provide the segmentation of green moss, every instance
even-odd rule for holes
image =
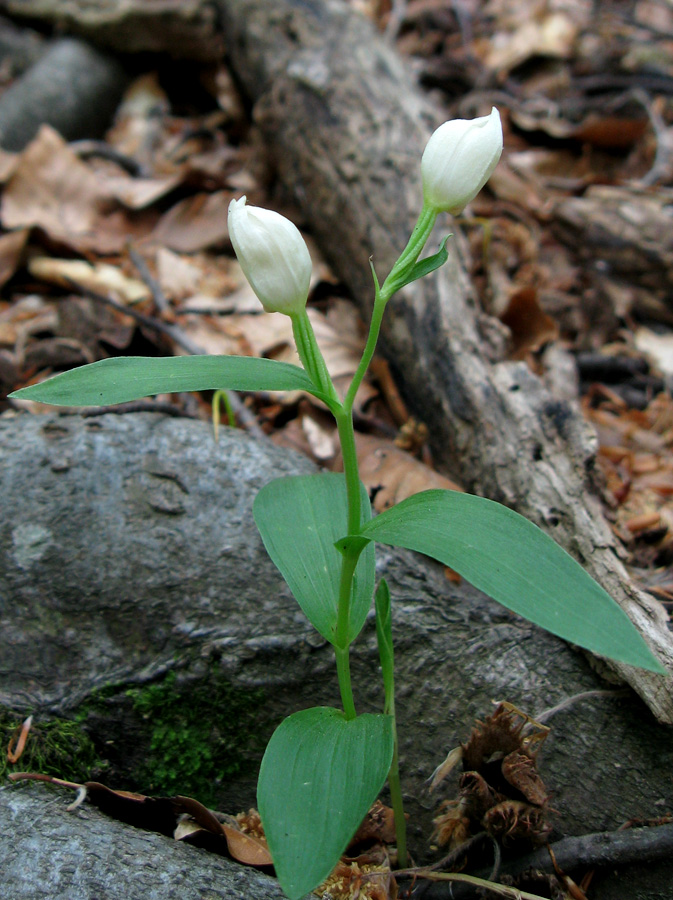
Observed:
[[[148,727],[148,744],[144,761],[133,776],[147,793],[170,795],[179,794],[192,796],[207,805],[213,803],[228,779],[249,769],[260,750],[259,713],[264,697],[261,690],[241,691],[223,679],[211,678],[179,685],[175,673],[171,672],[159,683],[125,691],[134,708]]]
[[[38,718],[30,729],[22,755],[16,763],[10,764],[7,760],[6,748],[11,744],[14,750],[24,719],[0,708],[0,745],[3,749],[0,759],[0,779],[4,781],[8,773],[21,771],[48,774],[68,781],[83,782],[99,776],[101,769],[101,761],[91,740],[78,722],[56,718],[42,721]]]

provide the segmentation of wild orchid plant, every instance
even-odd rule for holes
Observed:
[[[385,308],[395,291],[440,267],[447,260],[446,238],[435,255],[419,259],[440,212],[460,213],[489,179],[502,153],[502,129],[497,109],[486,117],[445,122],[430,138],[422,158],[423,206],[409,242],[381,286],[373,269],[375,297],[369,334],[360,364],[344,398],[336,392],[306,311],[311,269],[309,252],[296,226],[275,212],[247,206],[245,197],[232,201],[229,211],[229,234],[243,271],[266,311],[289,315],[302,367],[267,359],[207,356],[150,359],[129,357],[107,359],[57,376],[10,395],[58,405],[114,404],[164,392],[210,390],[303,390],[322,400],[335,418],[343,457],[344,474],[326,473],[276,479],[260,490],[253,505],[254,517],[267,550],[312,625],[334,647],[342,709],[319,707],[301,710],[284,720],[273,734],[262,761],[258,785],[258,804],[278,878],[290,900],[296,900],[317,886],[331,871],[388,778],[395,816],[399,864],[406,866],[405,821],[398,768],[390,594],[383,579],[375,590],[375,542],[412,549],[441,561],[511,610],[554,633],[593,652],[657,672],[663,671],[624,612],[563,549],[528,520],[489,499],[446,490],[430,490],[414,495],[374,518],[366,491],[359,478],[352,418],[353,401],[374,353]],[[381,714],[357,714],[351,684],[348,649],[363,628],[373,596],[385,701]]]

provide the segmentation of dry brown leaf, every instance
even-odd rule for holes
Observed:
[[[0,286],[4,285],[14,274],[20,262],[27,240],[29,233],[29,229],[21,229],[0,236]]]
[[[373,506],[376,511],[380,512],[423,490],[439,488],[453,490],[463,490],[458,485],[417,460],[413,456],[398,448],[389,440],[359,433],[355,435],[361,478],[373,500]]]
[[[395,822],[393,809],[384,805],[380,800],[376,800],[365,817],[354,836],[349,843],[349,847],[353,847],[360,843],[373,840],[382,843],[394,843],[396,839]]]
[[[333,459],[337,451],[336,444],[336,428],[333,420],[322,421],[319,410],[315,410],[315,414],[308,410],[301,416],[301,424],[309,445],[313,458],[318,462],[325,464]]]
[[[15,735],[16,739],[16,744],[13,737],[8,747],[6,756],[8,763],[15,764],[20,758],[23,752],[33,721],[33,716],[28,716],[18,730],[18,735]]]
[[[649,120],[644,113],[638,116],[612,114],[590,111],[578,123],[565,118],[560,109],[554,114],[549,109],[530,111],[522,108],[511,112],[511,121],[523,131],[533,132],[540,131],[559,141],[571,139],[600,149],[611,150],[625,150],[630,148],[642,138],[648,128]]]
[[[557,338],[559,333],[558,326],[554,319],[547,315],[539,304],[537,288],[530,286],[526,286],[518,289],[511,295],[506,309],[500,316],[500,320],[510,329],[512,340],[512,347],[511,356],[515,359],[524,359],[529,353],[538,351],[544,344]]]
[[[143,209],[165,196],[185,179],[181,173],[153,178],[142,178],[119,174],[110,174],[102,170],[97,173],[97,176],[108,193],[126,207],[132,210]]]
[[[220,821],[217,815],[195,799],[179,795],[174,797],[152,797],[129,791],[111,789],[98,782],[75,783],[36,773],[12,773],[8,776],[12,781],[27,780],[43,781],[77,790],[82,800],[86,797],[105,814],[138,827],[172,836],[183,840],[200,829],[217,837],[224,837],[231,856],[246,865],[267,866],[273,864],[264,838],[245,834],[234,824],[230,825]],[[188,816],[197,824],[195,828],[184,824],[183,816]]]
[[[539,20],[526,19],[514,30],[508,33],[502,30],[497,33],[489,44],[484,60],[485,65],[503,75],[535,56],[541,56],[567,58],[572,52],[578,32],[578,26],[569,16],[562,12],[551,12]]]
[[[10,152],[0,148],[0,184],[5,184],[12,174],[19,158],[19,154]]]
[[[228,239],[227,213],[230,202],[234,195],[232,191],[220,191],[210,194],[197,194],[180,201],[163,215],[147,240],[151,244],[165,246],[177,252],[191,253],[225,243]]]
[[[266,843],[226,824],[222,824],[221,827],[226,839],[229,851],[234,859],[244,864],[252,866],[268,866],[274,864]]]
[[[187,814],[204,830],[217,836],[221,835],[225,838],[229,852],[233,858],[244,864],[254,866],[267,866],[272,865],[272,859],[265,840],[263,836],[250,834],[241,829],[233,818],[229,817],[231,824],[222,821],[210,810],[192,798],[177,796],[172,799],[173,808],[178,813]]]
[[[207,354],[216,354],[246,356],[252,355],[246,336],[230,317],[223,317],[200,315],[190,316],[186,315],[180,319],[182,332],[187,336]],[[177,354],[185,354],[184,350],[176,348]]]
[[[65,240],[86,238],[94,229],[103,213],[110,208],[111,196],[101,186],[95,175],[53,129],[44,124],[36,137],[20,155],[13,173],[3,193],[0,214],[4,228],[39,226],[52,237]]]
[[[107,140],[121,153],[136,160],[148,171],[153,171],[156,157],[156,150],[161,138],[162,123],[170,108],[168,98],[160,86],[157,73],[153,72],[138,77],[127,90],[117,110],[115,125],[107,132]]]
[[[0,345],[15,346],[18,354],[22,354],[27,340],[30,334],[41,332],[54,333],[58,323],[58,314],[55,304],[51,303],[36,295],[29,295],[18,300],[0,313]]]
[[[157,279],[166,297],[175,301],[180,301],[195,294],[198,290],[204,273],[201,268],[190,260],[166,248],[162,247],[157,250],[156,257],[156,271]]]
[[[35,257],[28,262],[28,270],[35,278],[67,288],[74,286],[106,296],[110,295],[121,302],[131,304],[152,299],[151,292],[145,283],[125,275],[118,267],[103,263],[92,264],[82,260],[55,259],[50,257]]]
[[[130,218],[92,170],[84,163],[53,129],[46,125],[41,127],[36,137],[20,155],[14,170],[4,190],[0,207],[0,220],[4,228],[39,227],[53,239],[80,250],[89,250],[102,253],[120,252],[132,237],[139,238],[148,232],[156,219],[156,214],[136,215]]]

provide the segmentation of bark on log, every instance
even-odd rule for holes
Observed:
[[[632,294],[632,305],[641,313],[669,322],[673,321],[673,240],[670,211],[673,191],[659,186],[655,192],[620,186],[592,186],[584,196],[565,199],[556,204],[553,214],[553,230],[575,253],[598,283],[606,282],[608,288],[602,292],[610,297],[609,285],[614,282],[622,293]]]
[[[368,260],[371,253],[379,273],[384,276],[405,244],[421,201],[419,159],[436,116],[416,89],[401,61],[364,20],[337,0],[322,0],[309,4],[296,0],[218,0],[231,64],[255,105],[255,116],[266,135],[285,185],[293,192],[325,254],[367,313],[372,297]],[[575,405],[555,398],[524,364],[505,361],[503,328],[480,311],[465,271],[465,243],[457,233],[452,241],[450,263],[434,276],[408,287],[393,302],[384,329],[384,348],[413,410],[428,425],[436,458],[473,491],[512,506],[542,527],[579,560],[628,613],[669,668],[673,671],[673,643],[662,608],[632,584],[619,558],[592,484],[596,441]],[[639,692],[661,721],[673,722],[673,680],[617,664],[610,665]]]
[[[176,58],[212,61],[220,59],[222,54],[222,42],[216,26],[216,10],[211,0],[98,0],[4,0],[3,5],[9,15],[49,24],[60,30],[78,34],[99,45],[123,53],[154,52],[165,53]]]

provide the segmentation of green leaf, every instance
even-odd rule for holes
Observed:
[[[442,241],[439,249],[436,253],[417,262],[410,268],[400,273],[399,279],[396,279],[392,287],[391,294],[399,290],[406,285],[422,278],[439,268],[448,260],[448,252],[446,249],[447,240],[453,235],[449,234]]]
[[[664,671],[628,617],[612,598],[556,542],[525,518],[498,503],[468,494],[441,490],[430,490],[412,496],[364,525],[361,536],[387,544],[408,548],[428,555],[451,567],[475,586],[508,608],[558,636],[601,655],[657,672]]]
[[[342,557],[333,544],[343,532],[347,518],[347,499],[344,475],[334,473],[321,473],[316,475],[281,478],[270,482],[258,492],[253,505],[253,515],[269,555],[283,575],[304,613],[318,631],[332,644],[335,640]],[[360,557],[355,572],[350,614],[349,642],[353,641],[362,628],[372,600],[375,576],[375,549],[370,543]],[[366,516],[371,517],[371,508],[366,490],[361,484],[362,504]]]
[[[323,399],[304,370],[294,365],[274,360],[249,357],[199,355],[195,356],[150,358],[140,357],[116,357],[100,361],[65,372],[43,382],[19,390],[11,394],[12,398],[35,400],[55,405],[78,406],[108,405],[131,401],[159,393],[227,389],[247,391],[268,390],[304,390]]]
[[[272,736],[261,764],[257,794],[258,806],[279,882],[290,900],[297,900],[320,884],[331,872],[383,786],[391,764],[393,752],[393,721],[391,716],[367,714],[348,720],[341,711],[326,707],[318,707],[298,712],[284,720]]]

